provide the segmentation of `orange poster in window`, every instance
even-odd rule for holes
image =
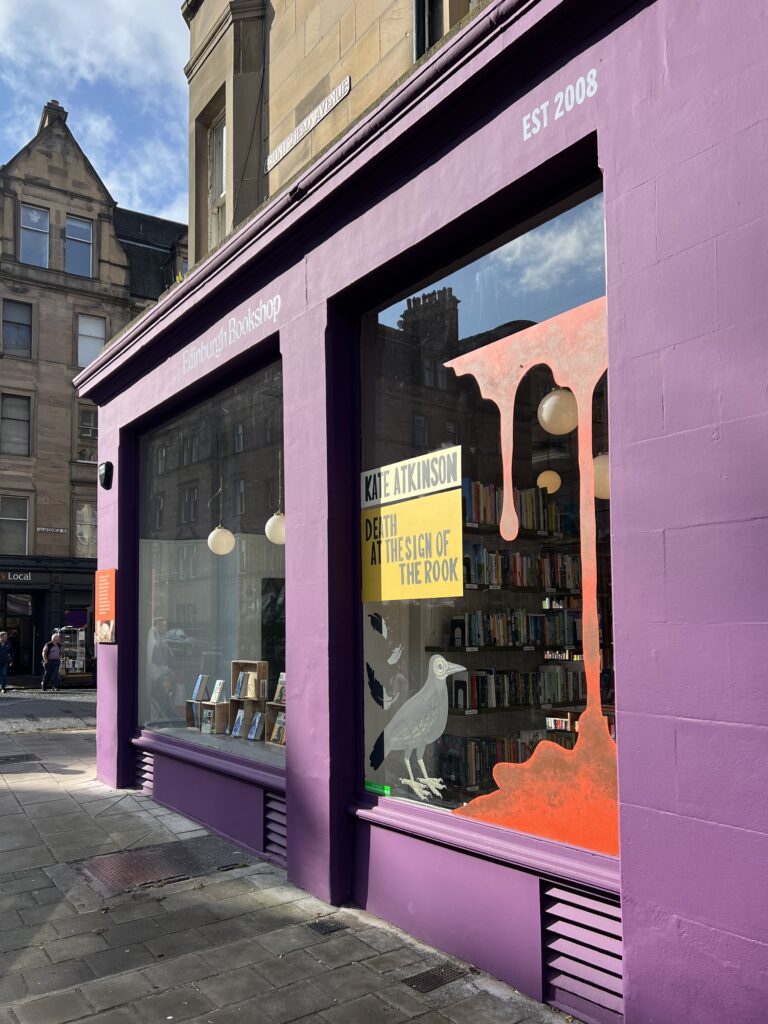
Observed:
[[[115,644],[116,640],[116,568],[97,570],[95,577],[95,638],[97,643]]]
[[[492,771],[498,790],[478,797],[452,813],[614,855],[619,851],[616,749],[601,707],[594,469],[592,446],[592,394],[607,366],[605,298],[600,298],[447,362],[458,375],[470,374],[476,379],[482,395],[499,407],[503,469],[503,506],[500,525],[501,537],[511,541],[517,536],[519,524],[513,498],[513,451],[515,394],[527,371],[539,364],[548,364],[558,387],[570,388],[577,402],[583,610],[583,643],[587,688],[587,706],[579,720],[578,739],[573,749],[566,749],[550,741],[541,741],[526,763],[498,763]]]

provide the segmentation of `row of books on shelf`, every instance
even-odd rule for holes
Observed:
[[[538,706],[565,703],[578,703],[586,700],[586,676],[583,663],[564,663],[543,665],[536,671],[523,672],[490,668],[474,672],[457,673],[447,680],[450,708],[466,714],[491,709]]]
[[[582,643],[582,618],[580,609],[553,609],[536,613],[520,608],[506,608],[493,611],[474,611],[450,617],[449,646],[456,648],[500,646],[569,647],[580,648]]]
[[[209,675],[200,673],[197,677],[194,685],[191,699],[197,701],[208,701],[215,703],[226,701],[231,697],[266,700],[269,686],[268,671],[268,661],[255,663],[257,668],[253,671],[241,671],[231,683],[231,693],[227,693],[227,684],[225,679],[216,679],[209,696]]]
[[[559,534],[563,532],[563,518],[560,507],[555,499],[550,496],[546,490],[536,487],[523,489],[514,489],[514,502],[521,528],[532,531]],[[503,501],[503,487],[492,484],[484,484],[465,477],[462,481],[462,495],[464,510],[464,521],[469,525],[498,525],[501,517]]]
[[[463,545],[463,571],[465,584],[577,591],[581,589],[581,561],[578,555],[555,552],[525,552],[506,550],[491,550],[481,543],[475,543],[469,538],[465,538]]]
[[[536,745],[545,735],[539,730],[524,730],[515,737],[502,736],[490,737],[466,737],[442,734],[439,745],[439,764],[440,776],[446,783],[464,789],[479,789],[493,783],[493,767],[498,763],[523,763],[529,759]]]

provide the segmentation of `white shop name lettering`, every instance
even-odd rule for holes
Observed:
[[[196,342],[183,351],[183,372],[188,373],[207,361],[218,358],[223,351],[267,323],[276,323],[281,309],[281,297],[279,293],[266,300],[260,299],[257,305],[250,306],[243,312],[229,317],[212,337]]]
[[[539,104],[522,117],[522,126],[523,142],[528,141],[545,129],[554,121],[558,120],[595,95],[598,89],[597,69],[591,68],[586,74],[578,77],[574,83],[569,83],[566,87],[555,94],[552,100],[548,99]]]

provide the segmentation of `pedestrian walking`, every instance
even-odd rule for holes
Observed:
[[[13,649],[11,645],[8,641],[8,636],[7,632],[0,632],[0,692],[5,693],[7,685],[8,673],[9,668],[13,666]]]
[[[44,671],[41,686],[42,691],[53,690],[58,692],[60,684],[61,650],[61,634],[55,630],[50,640],[44,646],[42,650],[42,656]]]

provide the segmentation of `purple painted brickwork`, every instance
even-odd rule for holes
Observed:
[[[442,134],[417,174],[408,174],[406,145],[399,149],[402,177],[370,187],[372,158],[404,138],[429,137],[424,117],[525,37],[529,25],[559,8],[557,0],[544,0],[492,38],[377,133],[325,180],[258,234],[244,229],[225,245],[230,264],[218,270],[195,269],[155,326],[137,330],[136,350],[155,344],[168,362],[137,381],[129,347],[112,368],[95,367],[91,394],[112,375],[119,392],[101,413],[100,458],[117,462],[117,430],[174,395],[174,353],[193,340],[198,311],[211,324],[244,298],[227,294],[227,275],[254,271],[254,295],[271,295],[270,248],[280,240],[297,262],[281,279],[280,341],[284,368],[289,676],[302,681],[292,697],[287,769],[290,877],[325,897],[354,884],[357,899],[404,927],[537,993],[538,891],[536,880],[479,857],[473,859],[376,824],[357,824],[356,865],[349,838],[355,827],[343,809],[357,797],[344,764],[357,740],[351,698],[359,684],[355,671],[333,672],[334,589],[355,586],[353,565],[332,563],[336,503],[349,501],[350,489],[334,489],[325,466],[350,457],[339,438],[330,439],[327,379],[348,357],[327,326],[326,305],[367,275],[389,274],[409,249],[426,258],[415,278],[463,252],[441,252],[430,236],[474,208],[495,210],[499,195],[579,141],[596,135],[605,192],[619,780],[626,1024],[763,1024],[768,998],[765,871],[768,837],[763,779],[768,748],[768,569],[768,441],[768,192],[763,185],[768,158],[768,5],[707,0],[655,0],[516,99],[475,126],[457,123],[457,142],[447,148]],[[109,782],[120,779],[136,688],[128,650],[102,648],[99,661],[99,774]],[[524,143],[521,129],[524,114],[591,67],[598,69],[598,95]],[[123,547],[131,512],[125,493],[117,516],[120,474],[111,492],[100,492],[100,565],[117,565],[118,526],[123,580],[135,570]],[[346,181],[345,221],[310,244],[299,229],[306,214],[321,207]],[[227,361],[245,353],[251,341],[225,353]],[[498,0],[476,22],[510,6]],[[345,620],[337,634],[352,636],[355,626]],[[540,67],[552,67],[552,53],[542,51]],[[559,43],[544,31],[535,45]],[[131,611],[119,607],[119,630]],[[398,278],[391,292],[414,284]]]
[[[658,3],[641,18],[648,32],[645,59],[655,70],[652,94],[636,93],[628,76],[625,113],[600,140],[607,197],[612,437],[612,519],[616,529],[614,582],[617,666],[622,895],[625,930],[626,1012],[627,1022],[762,1021],[768,996],[767,891],[764,879],[768,842],[764,779],[768,741],[764,654],[768,631],[768,492],[765,473],[768,437],[768,348],[765,331],[768,308],[768,197],[762,183],[768,154],[768,120],[766,114],[768,11],[760,4],[732,8],[724,3]]]

